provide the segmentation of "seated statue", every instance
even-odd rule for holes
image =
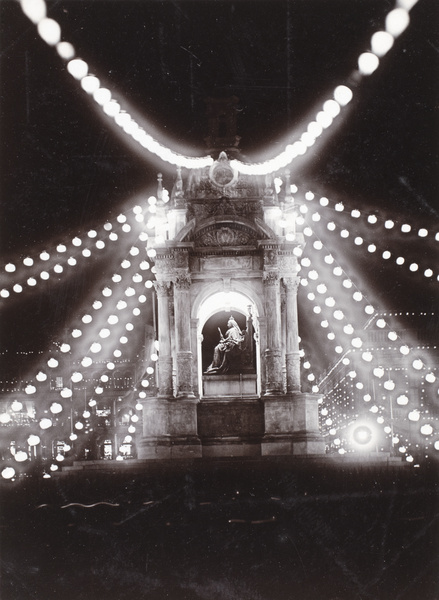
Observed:
[[[224,374],[231,370],[231,359],[236,350],[240,350],[242,342],[244,341],[244,336],[239,326],[233,317],[231,316],[228,321],[228,329],[224,337],[219,327],[220,341],[216,346],[214,350],[214,354],[212,364],[206,369],[205,375]]]

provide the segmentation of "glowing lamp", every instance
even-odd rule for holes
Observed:
[[[16,266],[14,264],[10,263],[8,263],[5,267],[5,271],[8,272],[15,272],[16,270]]]
[[[19,284],[15,284],[13,287],[13,291],[17,293],[21,293],[23,289],[21,285]],[[8,290],[2,290],[2,298],[3,296],[3,292]]]
[[[88,74],[88,64],[81,59],[73,59],[68,62],[67,67],[68,72],[72,75],[75,79],[80,80]]]
[[[50,469],[52,472],[57,471],[59,467],[57,467],[59,466],[55,464],[51,464]]]
[[[99,335],[100,337],[104,339],[110,336],[110,330],[108,328],[104,328],[100,330]]]
[[[358,66],[360,73],[367,76],[372,74],[379,66],[379,58],[373,53],[369,52],[365,52],[360,55],[358,59]]]
[[[82,319],[83,323],[87,324],[91,322],[93,319],[91,315],[89,314],[87,314],[82,317]]]
[[[100,82],[98,78],[96,76],[92,75],[87,75],[81,79],[81,86],[85,92],[89,94],[93,94],[100,86]]]
[[[37,373],[36,377],[37,381],[41,382],[45,382],[43,381],[47,380],[47,374],[41,371]]]
[[[25,451],[21,450],[19,450],[15,453],[14,457],[17,462],[23,462],[27,460],[28,459],[28,455]]]
[[[28,384],[25,388],[25,393],[31,395],[29,394],[34,394],[36,391],[36,387],[30,384]]]
[[[309,131],[302,133],[301,138],[300,138],[304,145],[308,147],[312,146],[315,142],[315,136],[313,136]]]
[[[146,371],[148,373],[146,374],[152,375],[150,374],[154,373],[154,368],[152,367],[147,367]]]
[[[433,432],[433,428],[429,423],[422,425],[420,429],[421,434],[427,436],[431,435]]]
[[[338,310],[334,311],[333,315],[336,320],[342,320],[344,316],[344,314],[341,310]]]
[[[371,352],[367,351],[362,353],[362,359],[366,362],[370,362],[373,360],[373,356]]]
[[[415,6],[418,1],[419,0],[397,0],[396,5],[399,7],[403,8],[408,11],[409,11]]]
[[[319,111],[321,112],[318,112],[315,119],[318,124],[324,129],[328,127],[332,124],[333,119],[330,114],[324,111]]]
[[[382,378],[384,375],[385,370],[381,367],[375,367],[373,371],[374,376],[379,377],[377,378]]]
[[[352,339],[351,343],[354,348],[361,348],[363,343],[363,341],[358,337]]]
[[[409,412],[408,415],[408,419],[411,421],[415,422],[419,421],[420,417],[420,412],[416,409],[414,410]]]
[[[50,368],[56,368],[58,365],[58,361],[54,358],[50,358],[47,363]]]
[[[425,380],[429,383],[434,383],[436,379],[435,375],[434,374],[430,372],[425,376]]]
[[[90,347],[90,351],[93,353],[99,353],[102,349],[101,343],[95,342],[93,343],[92,343]]]
[[[60,392],[61,397],[64,398],[68,398],[72,397],[72,391],[70,388],[64,387]]]
[[[23,259],[23,264],[26,266],[32,266],[34,262],[32,258],[30,257],[25,257],[27,258]]]
[[[376,414],[379,410],[379,408],[375,405],[374,405],[370,408],[370,412],[374,413]]]
[[[52,425],[52,420],[49,418],[45,418],[42,418],[39,423],[40,428],[44,430],[49,429]]]
[[[131,421],[134,423],[138,422],[139,421],[139,417],[136,415],[132,415],[131,417]]]
[[[434,444],[434,448],[437,450],[439,450],[439,440],[436,440]]]
[[[124,300],[119,300],[116,306],[116,307],[118,310],[122,310],[126,308],[127,306],[127,302]]]
[[[83,358],[81,361],[81,365],[84,367],[88,367],[92,365],[93,361],[91,357],[85,356],[87,357],[83,357]]]
[[[28,445],[31,446],[37,446],[40,442],[40,438],[38,435],[32,434],[28,436],[27,441]]]
[[[71,376],[71,380],[73,383],[77,383],[81,381],[83,378],[83,377],[82,373],[78,372],[74,372]]]
[[[17,412],[22,410],[23,406],[22,402],[19,401],[15,399],[12,403],[11,405],[11,409],[15,412]]]
[[[120,111],[120,107],[119,103],[114,100],[110,100],[110,101],[106,103],[103,105],[103,109],[104,113],[111,117],[115,117]]]
[[[383,31],[378,31],[372,35],[371,42],[371,47],[372,51],[376,56],[381,57],[385,55],[392,47],[394,42],[394,38],[389,32]]]
[[[48,18],[44,18],[39,21],[37,27],[38,32],[41,38],[49,45],[53,46],[57,44],[60,40],[61,36],[61,29],[59,25],[55,20]]]
[[[404,355],[408,355],[410,352],[410,348],[406,345],[402,345],[399,350],[400,350],[400,353]]]
[[[35,24],[37,24],[46,17],[46,5],[44,0],[20,0],[21,7],[25,15]]]
[[[115,368],[115,364],[112,362],[108,362],[106,366],[107,366],[107,369],[112,370],[116,369]]]
[[[383,383],[383,387],[387,390],[391,391],[395,389],[395,383],[394,381],[389,379]]]
[[[77,434],[76,434],[72,432],[69,436],[69,438],[71,441],[75,441],[77,438],[78,437]]]
[[[335,88],[333,96],[335,100],[340,106],[344,106],[348,104],[351,100],[353,96],[352,90],[348,86],[340,85]]]
[[[99,395],[103,393],[104,389],[102,386],[97,386],[94,391],[95,391],[95,393]]]
[[[84,428],[84,424],[81,422],[79,421],[75,423],[75,428],[79,431],[83,429]]]
[[[50,412],[53,414],[58,414],[62,412],[63,408],[63,407],[60,403],[56,402],[53,402],[50,407]]]
[[[84,410],[83,415],[84,418],[86,419],[90,417],[91,415],[90,411],[86,410]]]
[[[415,359],[412,364],[413,368],[416,370],[421,370],[423,367],[424,366],[422,360],[418,359]]]
[[[107,103],[111,100],[111,93],[109,89],[99,87],[101,88],[99,88],[93,92],[93,98],[97,103],[98,104],[102,106]]]
[[[56,49],[59,56],[64,60],[69,60],[75,57],[75,51],[73,46],[70,42],[61,41],[56,45]]]
[[[409,13],[403,8],[396,8],[388,13],[385,21],[385,25],[386,31],[390,34],[395,38],[399,36],[408,26],[410,21]]]
[[[363,425],[355,428],[353,432],[353,438],[356,443],[362,445],[366,445],[370,443],[372,439],[373,433],[371,429],[367,425]]]
[[[141,410],[143,409],[143,405],[139,402],[137,402],[137,404],[135,406],[136,410],[140,411]]]
[[[398,405],[404,406],[408,404],[409,400],[407,396],[405,395],[401,395],[397,397],[396,401]]]
[[[7,480],[10,479],[12,479],[15,475],[15,469],[12,467],[5,467],[1,472],[2,477]]]

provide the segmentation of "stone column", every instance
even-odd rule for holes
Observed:
[[[184,397],[194,397],[192,381],[192,370],[193,356],[191,350],[191,326],[190,303],[190,286],[191,282],[189,273],[185,272],[180,272],[176,277],[174,283],[174,303],[175,325],[175,338],[177,361],[177,396]]]
[[[280,291],[279,273],[272,271],[268,272],[264,272],[264,292],[266,307],[267,329],[267,348],[265,352],[266,364],[266,394],[281,394],[283,391],[283,382],[281,358],[281,336]]]
[[[300,357],[299,350],[298,327],[297,293],[300,277],[283,277],[283,284],[285,291],[285,310],[286,332],[286,371],[287,393],[296,392],[300,392],[301,387],[300,378]]]
[[[172,364],[171,341],[169,308],[171,288],[171,281],[156,281],[155,286],[158,303],[158,329],[159,349],[158,372],[158,377],[159,397],[170,397],[173,395]]]

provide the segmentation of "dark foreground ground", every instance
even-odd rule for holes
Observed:
[[[78,472],[46,480],[29,478],[18,483],[3,482],[1,520],[2,600],[323,600],[435,600],[439,598],[439,508],[437,464],[411,468],[341,466],[297,463],[292,461],[220,460],[206,463],[151,465],[142,472]]]

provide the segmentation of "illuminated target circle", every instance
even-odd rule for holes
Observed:
[[[354,450],[359,451],[371,451],[375,449],[379,435],[376,426],[370,422],[361,421],[356,423],[350,428],[349,437],[350,443]]]
[[[372,440],[373,436],[373,432],[370,427],[364,425],[356,427],[353,431],[352,436],[354,441],[358,444],[363,445],[369,445]]]

